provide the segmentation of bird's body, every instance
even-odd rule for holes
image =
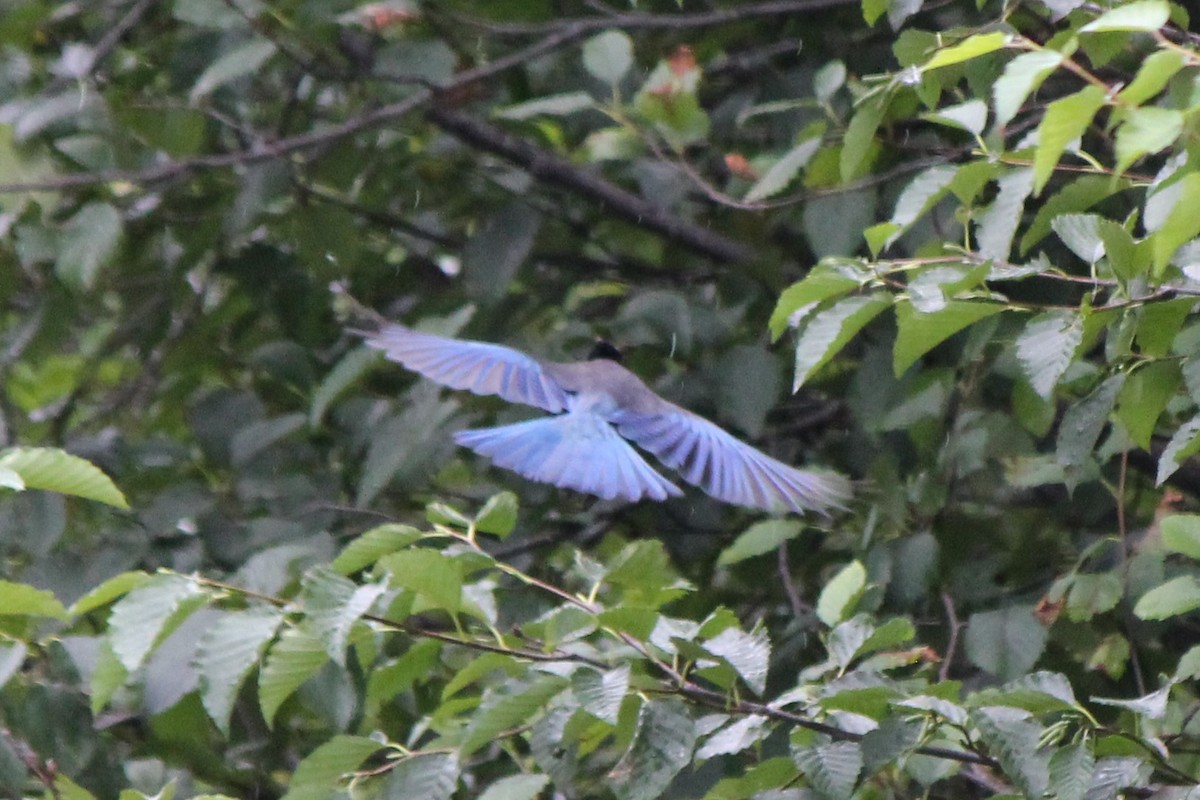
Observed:
[[[459,431],[455,441],[530,479],[614,499],[666,499],[683,493],[648,464],[628,442],[635,443],[719,500],[765,510],[816,511],[823,513],[843,506],[849,497],[849,483],[839,476],[797,470],[741,442],[707,420],[658,396],[637,377],[614,360],[599,358],[577,363],[546,362],[512,349],[488,343],[450,339],[417,332],[392,323],[367,336],[367,343],[406,367],[447,386],[541,408],[555,415],[500,427]]]

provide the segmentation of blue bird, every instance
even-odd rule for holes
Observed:
[[[589,360],[576,363],[559,363],[540,360],[513,349],[490,343],[451,339],[419,332],[398,324],[384,324],[375,333],[364,333],[367,345],[383,351],[387,358],[445,386],[536,407],[555,415],[498,427],[464,430],[455,435],[456,442],[529,479],[612,499],[619,497],[631,502],[645,498],[660,501],[683,494],[679,488],[652,468],[629,443],[633,442],[713,497],[729,503],[768,511],[821,512],[844,507],[850,496],[850,482],[841,476],[797,470],[742,442],[709,421],[658,396],[635,375],[615,361],[620,355],[610,344],[600,343]]]

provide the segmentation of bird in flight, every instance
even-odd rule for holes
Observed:
[[[660,501],[683,494],[678,487],[650,466],[630,443],[650,453],[711,496],[728,503],[769,511],[816,512],[823,514],[845,506],[850,497],[850,482],[841,476],[795,469],[736,439],[715,424],[660,397],[618,362],[619,353],[613,346],[601,341],[587,361],[571,363],[546,362],[511,348],[484,342],[452,339],[419,332],[398,324],[383,324],[377,331],[363,334],[368,345],[384,352],[387,358],[445,386],[539,408],[554,415],[497,427],[463,430],[455,434],[455,442],[526,478],[611,499],[619,497],[631,502],[645,498]]]

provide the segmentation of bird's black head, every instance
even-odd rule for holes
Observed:
[[[621,351],[609,341],[602,339],[597,339],[588,355],[588,360],[606,359],[620,363],[623,358]]]

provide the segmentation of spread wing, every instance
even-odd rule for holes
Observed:
[[[619,411],[609,417],[620,434],[656,456],[664,463],[678,471],[684,479],[722,501],[769,511],[787,510],[798,513],[810,511],[826,514],[831,510],[844,507],[850,496],[850,483],[840,476],[800,470],[785,464],[740,441],[714,424],[679,407],[664,403],[665,409],[652,413]]]
[[[567,407],[567,396],[561,386],[546,373],[541,362],[517,350],[484,342],[457,340],[418,332],[398,324],[385,324],[377,332],[365,334],[365,341],[369,346],[383,351],[388,358],[428,378],[451,388],[465,390],[482,395],[496,395],[508,401],[533,406],[552,413],[561,413]]]
[[[459,431],[455,436],[455,442],[491,459],[495,464],[518,473],[530,479],[611,499],[621,497],[631,502],[646,498],[660,500],[681,494],[680,490],[654,470],[603,418],[586,411],[574,411],[562,415],[537,419],[499,427]]]

